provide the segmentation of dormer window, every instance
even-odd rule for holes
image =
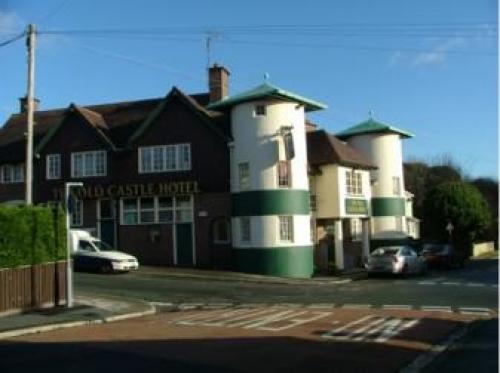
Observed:
[[[254,114],[256,116],[266,116],[266,106],[264,105],[255,105]]]

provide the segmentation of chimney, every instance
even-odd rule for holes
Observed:
[[[215,64],[208,69],[209,77],[209,101],[210,103],[218,101],[228,96],[229,92],[229,77],[230,73],[226,68],[217,64]]]
[[[26,95],[25,97],[19,98],[20,104],[20,113],[26,113],[28,109],[28,100]],[[34,98],[34,111],[38,111],[39,107],[40,100],[36,98]]]

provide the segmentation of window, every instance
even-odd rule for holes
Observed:
[[[244,242],[250,242],[251,240],[251,224],[250,217],[240,217],[240,233],[241,241]]]
[[[401,191],[401,187],[400,178],[396,176],[395,176],[392,178],[393,182],[393,194],[396,195],[400,195]]]
[[[279,216],[279,239],[280,241],[291,242],[293,241],[293,217],[291,216]]]
[[[213,226],[213,231],[214,243],[229,243],[230,241],[230,226],[228,220],[224,218],[220,218],[220,219],[215,220]]]
[[[46,177],[48,180],[53,179],[59,179],[61,176],[61,161],[60,154],[50,154],[46,156]]]
[[[106,176],[107,160],[107,155],[106,151],[89,151],[87,152],[79,152],[71,154],[71,175],[73,178],[90,177],[102,176]]]
[[[8,164],[0,167],[0,182],[4,184],[15,183],[19,183],[24,182],[24,165],[22,164],[12,165]]]
[[[77,198],[73,198],[72,201],[73,201],[72,212],[70,217],[71,227],[81,227],[83,224],[83,202],[82,200]]]
[[[122,223],[127,225],[132,224],[138,224],[139,220],[138,218],[138,214],[137,199],[133,198],[128,198],[130,199],[123,199],[122,202]]]
[[[361,219],[356,218],[354,219],[350,219],[350,233],[352,241],[360,241],[362,237],[362,224]]]
[[[193,221],[192,200],[191,196],[180,196],[178,197],[153,197],[125,198],[121,200],[122,205],[121,218],[121,225],[149,224],[182,223]]]
[[[291,175],[290,162],[288,161],[278,161],[277,165],[278,173],[278,186],[282,188],[291,187]]]
[[[363,193],[362,190],[362,176],[360,172],[350,171],[346,171],[346,191],[348,195],[360,195]]]
[[[191,222],[192,220],[192,204],[191,197],[189,196],[184,196],[180,197],[176,197],[175,214],[176,223],[177,222]]]
[[[173,221],[173,197],[161,197],[159,198],[158,199],[158,221],[161,223],[172,223]]]
[[[190,144],[176,144],[174,145],[167,145],[143,147],[139,147],[139,173],[168,172],[177,171],[191,170],[191,157]]]
[[[256,105],[254,111],[254,115],[257,116],[265,116],[266,114],[266,106],[264,105]]]
[[[154,223],[155,221],[155,202],[154,198],[150,197],[148,198],[139,198],[139,202],[140,220],[141,223]]]
[[[245,163],[241,163],[238,165],[239,169],[239,189],[241,190],[245,190],[249,189],[250,185],[250,175],[249,164],[250,163],[246,162]]]

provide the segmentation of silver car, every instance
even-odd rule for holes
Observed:
[[[404,275],[411,274],[422,274],[426,272],[426,262],[424,257],[420,256],[409,246],[384,246],[378,248],[371,253],[365,266],[369,274],[381,273],[398,274]]]

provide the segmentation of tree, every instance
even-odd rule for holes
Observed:
[[[431,188],[425,196],[424,203],[423,230],[425,237],[436,240],[440,242],[446,242],[449,238],[446,228],[448,223],[452,223],[454,227],[451,238],[456,247],[460,249],[469,249],[471,244],[477,239],[481,237],[491,224],[491,213],[485,200],[476,187],[464,182],[444,182]]]
[[[493,218],[492,223],[486,233],[485,239],[492,241],[498,242],[498,211],[499,201],[498,196],[499,190],[498,181],[490,178],[477,178],[469,182],[476,187],[483,196],[488,204]]]

